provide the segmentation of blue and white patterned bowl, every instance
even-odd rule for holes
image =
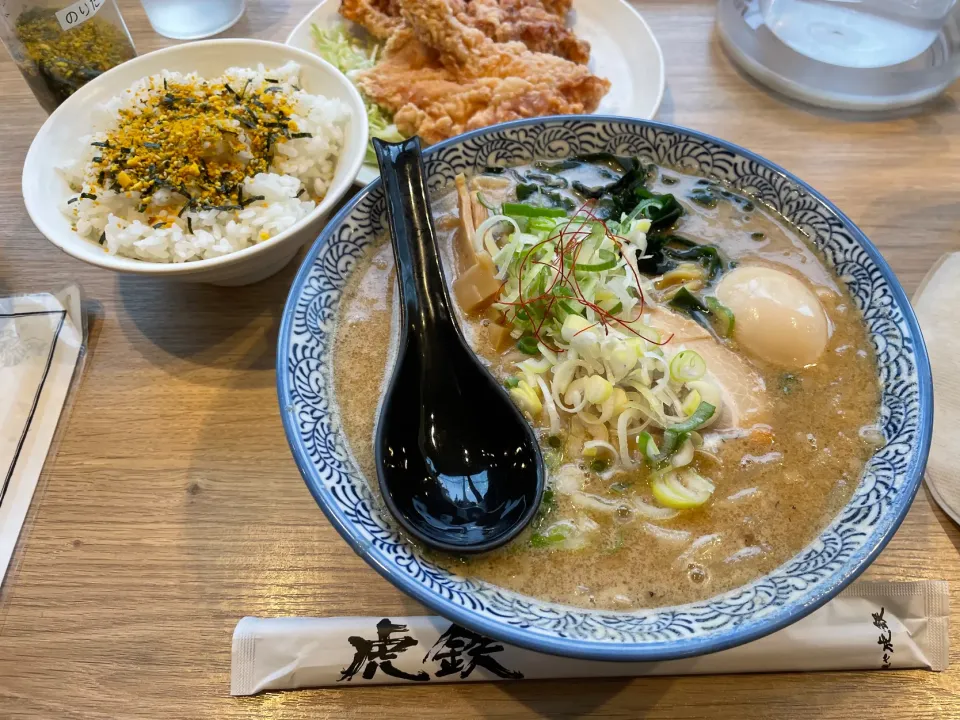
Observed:
[[[277,358],[278,392],[286,432],[302,476],[327,517],[358,554],[395,585],[441,615],[494,638],[539,651],[598,660],[663,660],[712,652],[756,639],[799,619],[833,597],[875,558],[902,522],[921,481],[931,438],[933,404],[931,370],[914,313],[893,272],[864,234],[824,197],[785,170],[742,148],[696,132],[659,123],[612,117],[586,116],[518,121],[473,132],[436,145],[424,154],[430,189],[446,186],[461,171],[601,151],[634,156],[727,183],[763,201],[809,234],[850,290],[867,323],[878,355],[882,385],[882,423],[886,444],[875,453],[851,501],[807,548],[771,573],[743,587],[699,603],[631,612],[591,611],[549,603],[455,576],[422,557],[380,513],[366,480],[351,459],[342,430],[332,419],[336,403],[331,366],[333,331],[344,286],[366,247],[387,231],[381,181],[370,184],[329,223],[307,257],[293,285],[283,317]]]

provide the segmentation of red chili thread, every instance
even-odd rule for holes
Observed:
[[[516,315],[522,309],[530,320],[533,334],[537,341],[554,352],[560,352],[560,348],[555,347],[541,336],[541,330],[553,306],[561,298],[553,293],[559,283],[568,288],[573,295],[565,297],[593,310],[599,320],[578,333],[591,329],[599,324],[605,326],[615,323],[652,344],[662,346],[672,341],[673,333],[665,341],[656,341],[644,336],[629,325],[641,319],[645,308],[645,298],[640,285],[640,278],[632,263],[626,263],[635,280],[638,297],[637,313],[633,320],[623,320],[585,298],[576,275],[577,262],[583,246],[583,240],[593,232],[584,226],[583,216],[603,226],[605,236],[611,240],[622,257],[623,244],[626,240],[610,231],[609,227],[590,210],[592,199],[582,204],[565,224],[556,226],[558,231],[532,246],[522,257],[518,271],[519,288],[517,301],[510,302],[500,301],[502,305],[514,306]],[[545,244],[554,241],[555,261],[532,260],[530,264],[544,266],[553,270],[552,280],[541,294],[527,298],[523,297],[523,279],[526,266],[532,255]],[[539,322],[536,322],[535,303],[546,301]],[[570,267],[567,271],[564,260],[569,255]],[[506,284],[505,280],[500,289],[501,294]],[[578,228],[570,229],[577,222]]]

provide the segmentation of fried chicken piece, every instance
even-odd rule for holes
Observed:
[[[437,52],[442,64],[459,77],[493,77],[503,79],[524,79],[546,88],[552,87],[561,90],[569,102],[581,103],[594,109],[610,86],[608,82],[594,76],[586,69],[556,56],[530,51],[520,42],[499,43],[491,40],[482,32],[467,26],[456,17],[446,0],[399,0],[402,16],[417,38],[426,46]]]
[[[589,62],[590,44],[578,38],[566,25],[566,17],[571,7],[572,0],[446,0],[447,5],[460,22],[480,30],[490,38],[498,42],[521,41],[532,51],[550,53],[583,64]],[[398,0],[341,0],[339,11],[340,15],[362,26],[376,38],[385,40],[404,25]]]
[[[342,0],[338,11],[341,16],[364,27],[373,37],[383,40],[390,38],[394,33],[402,28],[404,24],[399,12],[399,7],[396,0]]]
[[[466,13],[457,13],[458,20],[480,30],[490,38],[499,42],[521,41],[532,51],[553,54],[581,64],[587,64],[590,54],[590,44],[576,36],[572,30],[566,26],[566,17],[570,4],[569,0],[551,3],[540,0],[469,0],[466,5]]]
[[[402,134],[419,134],[424,141],[431,143],[474,129],[514,119],[559,114],[593,113],[610,86],[607,80],[592,75],[586,67],[549,54],[531,52],[521,43],[496,43],[456,18],[447,0],[399,0],[402,16],[409,28],[395,32],[385,47],[381,62],[375,68],[356,75],[357,86],[371,99],[394,113],[394,121]]]
[[[373,69],[358,73],[355,79],[358,88],[370,99],[394,113],[394,122],[403,135],[419,134],[426,143],[432,144],[462,132],[468,119],[486,108],[492,97],[492,92],[485,84],[475,81],[459,82],[455,76],[440,64],[435,54],[416,39],[411,30],[404,28],[393,35],[385,46],[381,60]]]

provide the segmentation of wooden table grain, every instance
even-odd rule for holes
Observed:
[[[22,204],[19,173],[27,148],[44,115],[5,54],[0,62],[0,292],[47,290],[77,280],[86,294],[91,327],[89,355],[68,419],[61,426],[56,454],[50,457],[10,571],[0,591],[0,718],[174,718],[606,717],[611,718],[960,718],[960,533],[921,491],[901,530],[867,573],[869,578],[949,580],[953,598],[953,670],[940,674],[921,672],[838,673],[482,684],[435,687],[342,688],[231,698],[229,692],[230,637],[236,621],[244,615],[399,615],[425,612],[363,563],[328,525],[299,476],[282,432],[275,390],[274,361],[279,320],[295,266],[254,287],[233,289],[168,284],[95,270],[59,252],[34,229]],[[798,174],[836,202],[877,243],[910,293],[937,257],[960,246],[960,116],[955,89],[917,114],[891,119],[857,120],[802,108],[760,89],[733,68],[712,32],[714,3],[704,0],[637,2],[659,38],[666,57],[668,92],[659,117],[745,145]],[[283,40],[313,0],[249,0],[247,15],[228,35]],[[152,32],[137,2],[120,2],[140,53],[171,44]]]

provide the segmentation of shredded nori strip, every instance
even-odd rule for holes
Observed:
[[[267,88],[262,91],[265,93],[271,93],[282,92],[283,90],[282,86],[278,85],[274,85]]]
[[[92,158],[92,161],[97,163],[102,162],[103,159],[102,156],[96,156]]]
[[[254,105],[260,108],[265,111],[269,111],[269,109],[266,105],[255,98],[251,98],[250,102]]]
[[[265,199],[266,196],[260,195],[250,197],[245,200],[240,202],[241,209],[252,203]]]
[[[69,199],[67,202],[68,205],[77,202],[79,199],[79,197],[76,197]]]
[[[306,138],[311,138],[313,137],[312,133],[306,132],[299,132],[297,133],[292,133],[290,136],[291,139]]]
[[[145,148],[154,149],[161,149],[162,145],[158,143],[150,142],[144,142],[143,145]]]
[[[165,222],[159,222],[152,225],[153,229],[159,229],[165,226]]]
[[[191,203],[188,202],[182,206],[177,216],[178,218],[183,216],[184,212],[189,208]],[[188,220],[189,222],[189,217]]]
[[[240,115],[233,116],[243,125],[251,129],[255,129],[257,126],[257,124],[252,122],[245,117]]]
[[[166,78],[163,79],[163,84],[164,90],[167,90],[168,88],[168,84]]]
[[[106,238],[105,231],[103,231],[100,236],[98,242],[102,246],[105,242]]]
[[[305,188],[303,188],[301,187],[295,197],[299,198],[305,192]]]
[[[269,78],[264,78],[265,82],[273,83],[277,83],[281,82],[277,79]]]
[[[242,100],[248,88],[252,81],[253,80],[248,78],[239,96],[238,97],[239,100]]]
[[[192,222],[192,218],[188,216],[187,220],[188,230],[189,234],[193,234]]]
[[[80,192],[79,198],[84,199],[96,200],[98,195],[91,193],[82,192],[81,194]]]
[[[102,142],[96,141],[98,142],[92,142],[91,145],[96,147],[105,148],[109,149],[111,147],[109,143],[110,142]]]
[[[238,94],[228,83],[224,83],[224,87],[227,91],[231,93],[239,99],[240,96]]]
[[[98,176],[98,183],[101,187],[105,185],[104,184],[106,179],[106,170],[101,170]]]

